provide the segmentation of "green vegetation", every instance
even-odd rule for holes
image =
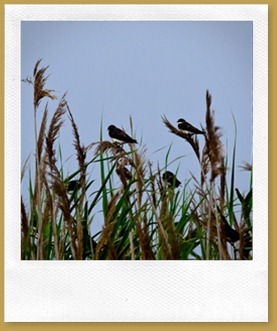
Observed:
[[[24,79],[34,87],[34,136],[36,143],[34,176],[29,172],[29,191],[30,207],[26,208],[23,198],[21,198],[21,258],[25,260],[101,260],[105,259],[126,260],[209,260],[252,259],[252,168],[249,164],[243,167],[250,172],[250,188],[248,193],[244,195],[234,185],[236,141],[234,145],[231,163],[231,184],[227,186],[227,160],[223,153],[223,146],[219,129],[215,124],[214,115],[211,111],[211,96],[207,90],[206,97],[205,145],[201,152],[197,138],[177,129],[163,115],[162,120],[170,131],[191,146],[199,163],[200,174],[199,181],[194,177],[182,187],[176,189],[176,179],[170,185],[162,179],[163,173],[168,170],[169,148],[165,156],[165,162],[161,169],[154,170],[152,164],[145,156],[145,148],[132,144],[119,145],[102,139],[102,125],[100,125],[100,141],[86,146],[82,146],[77,126],[66,99],[66,94],[62,97],[56,110],[48,123],[48,105],[41,109],[41,100],[45,98],[56,99],[53,90],[45,89],[47,67],[40,68],[40,59],[35,66],[32,78]],[[66,115],[70,118],[73,132],[73,141],[79,168],[69,176],[64,177],[64,167],[57,161],[62,155],[62,146],[57,149],[57,139]],[[103,221],[103,229],[97,233],[91,233],[90,228],[96,214],[100,209]],[[92,166],[99,171],[100,183],[96,185],[88,176]],[[22,166],[22,178],[26,175],[29,159]],[[94,157],[87,161],[87,153],[90,149],[94,151]],[[37,112],[43,112],[41,123],[37,123]],[[133,132],[132,121],[130,117],[130,131]],[[86,194],[90,188],[92,194]]]

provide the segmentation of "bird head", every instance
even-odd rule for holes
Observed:
[[[162,177],[163,180],[166,180],[171,178],[172,180],[174,178],[174,174],[173,173],[169,171],[165,171]]]
[[[187,123],[186,122],[183,118],[179,118],[181,119],[178,119],[177,123],[179,124],[183,123]]]
[[[108,130],[112,130],[116,128],[114,125],[110,125],[108,128]]]

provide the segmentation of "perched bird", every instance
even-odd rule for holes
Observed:
[[[186,121],[182,118],[181,118],[177,121],[178,125],[178,129],[182,131],[187,134],[193,135],[194,134],[205,134],[205,132],[198,129]]]
[[[128,143],[137,143],[137,141],[136,140],[132,138],[122,130],[113,125],[110,125],[108,128],[108,132],[110,137],[112,138],[113,142],[116,142],[121,144]]]
[[[163,174],[162,178],[164,182],[164,183],[168,185],[168,187],[178,187],[182,184],[181,183],[173,173],[169,171],[167,171]]]
[[[225,217],[222,216],[223,226],[223,231],[226,237],[226,240],[231,243],[233,243],[239,240],[240,238],[239,232],[232,228],[229,224],[225,218]]]
[[[120,177],[123,176],[128,180],[131,180],[133,177],[130,171],[125,167],[118,167],[117,169],[116,167],[116,172]]]
[[[223,215],[218,206],[217,209],[220,215],[222,223],[221,224],[221,228],[222,232],[225,236],[227,241],[230,243],[234,243],[240,239],[240,235],[238,231],[232,228],[227,221],[226,217]]]
[[[72,192],[76,189],[79,189],[80,188],[80,184],[79,180],[72,180],[68,182],[66,186],[67,192],[71,193]]]

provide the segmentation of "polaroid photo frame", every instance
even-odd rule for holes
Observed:
[[[268,318],[268,202],[268,156],[267,152],[268,140],[268,5],[5,5],[5,322],[266,322]],[[254,252],[252,261],[80,261],[21,261],[20,256],[20,68],[20,27],[22,21],[68,21],[66,20],[81,21],[133,21],[253,21],[253,128],[254,206],[253,210],[254,228]]]

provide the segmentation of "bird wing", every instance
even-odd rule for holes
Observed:
[[[185,130],[195,133],[204,133],[204,132],[198,129],[189,123],[188,122],[183,125],[184,129]]]
[[[125,141],[133,140],[129,135],[122,130],[118,128],[116,128],[116,131],[115,131],[119,139],[121,139]]]
[[[193,132],[198,133],[202,132],[201,133],[203,132],[201,131],[194,126],[189,123],[186,123],[187,130]]]
[[[137,143],[137,141],[129,136],[129,135],[122,130],[118,128],[116,128],[115,127],[114,132],[116,136],[115,138],[119,138],[117,139],[127,142],[133,143]]]

